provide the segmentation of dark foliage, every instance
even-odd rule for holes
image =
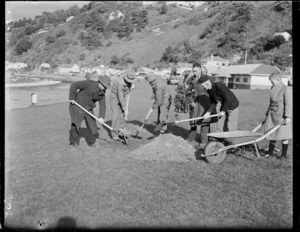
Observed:
[[[27,37],[25,37],[19,41],[16,46],[16,53],[17,55],[21,55],[24,51],[25,52],[32,47],[32,44]]]

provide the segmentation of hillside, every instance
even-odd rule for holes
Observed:
[[[128,2],[124,4],[117,2],[92,2],[79,9],[73,8],[63,14],[65,17],[72,14],[76,16],[71,21],[63,23],[59,12],[44,14],[22,27],[13,27],[6,35],[7,42],[6,47],[6,60],[13,62],[26,62],[32,69],[43,62],[49,62],[53,68],[63,64],[71,64],[76,63],[82,66],[93,66],[102,64],[123,67],[130,65],[134,67],[147,66],[154,67],[167,66],[171,62],[181,61],[186,62],[192,62],[213,54],[230,59],[234,56],[239,56],[243,61],[243,54],[248,50],[248,62],[255,62],[259,61],[276,65],[283,68],[291,64],[292,60],[287,58],[292,52],[292,38],[287,42],[278,36],[273,38],[274,33],[287,31],[292,35],[291,10],[291,2],[254,2],[207,2],[195,11],[169,5],[164,13],[161,12],[163,5],[142,9],[138,2]],[[125,17],[118,19],[108,20],[109,13],[121,10]],[[46,32],[39,34],[43,28]],[[54,23],[50,24],[51,19]]]

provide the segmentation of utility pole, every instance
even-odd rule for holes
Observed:
[[[245,64],[247,64],[247,51],[246,49],[245,58]]]

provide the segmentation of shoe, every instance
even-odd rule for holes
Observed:
[[[120,132],[124,135],[131,135],[131,131],[128,130],[124,128],[120,128],[119,131]]]
[[[70,144],[69,145],[73,147],[79,146],[79,143],[74,142],[70,142]]]
[[[89,142],[86,144],[90,147],[95,148],[97,147],[95,143],[90,143]]]
[[[286,156],[280,156],[278,157],[277,158],[277,159],[282,160],[287,160],[289,158]]]

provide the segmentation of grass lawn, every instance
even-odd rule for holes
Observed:
[[[280,161],[273,157],[257,159],[251,153],[245,157],[228,154],[222,164],[210,164],[201,159],[188,163],[139,160],[128,156],[132,151],[142,145],[151,142],[154,127],[152,123],[156,118],[156,113],[151,115],[146,126],[148,133],[142,135],[141,139],[130,138],[128,147],[110,140],[108,132],[100,126],[98,144],[99,148],[89,148],[82,137],[79,148],[69,148],[68,141],[70,122],[67,98],[65,103],[6,111],[5,128],[5,196],[12,196],[6,203],[11,205],[6,210],[5,226],[10,228],[49,229],[56,227],[99,228],[108,227],[173,227],[232,228],[292,228],[292,160]],[[251,130],[263,120],[269,100],[269,90],[233,90],[240,102],[239,129]],[[145,118],[151,105],[151,88],[146,82],[140,81],[130,97],[128,127],[134,134]],[[186,139],[189,128],[188,122],[169,126],[169,132]],[[107,109],[106,119],[110,125],[111,111]],[[261,148],[267,147],[267,140],[259,144]],[[86,130],[84,122],[81,132],[85,136]],[[287,153],[292,157],[292,145]],[[281,150],[281,145],[277,142],[277,148]],[[98,115],[98,106],[95,111]],[[170,120],[174,119],[173,113]]]

